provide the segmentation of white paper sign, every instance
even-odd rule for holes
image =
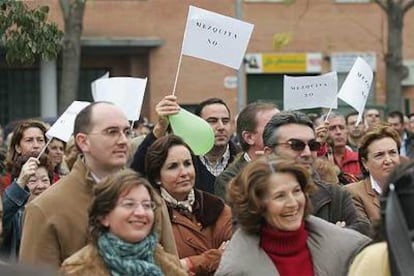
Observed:
[[[370,90],[373,78],[373,72],[371,68],[367,62],[362,58],[358,57],[355,62],[353,66],[347,76],[337,96],[355,109],[359,113],[356,125],[358,125],[361,120],[362,116]]]
[[[81,101],[74,101],[65,111],[58,119],[49,129],[46,134],[49,140],[55,137],[67,143],[73,133],[74,127],[74,122],[77,115],[80,111],[90,104],[89,102]]]
[[[192,6],[190,6],[187,21],[182,47],[182,55],[187,55],[221,64],[235,69],[239,69],[245,53],[254,25],[249,23],[216,13]]]
[[[102,79],[103,79],[109,78],[109,72],[106,72],[105,74],[91,83],[92,96],[95,101],[96,93],[96,84],[97,80]]]
[[[337,108],[337,76],[336,72],[331,72],[326,74],[318,76],[308,76],[298,77],[284,76],[284,110],[293,110],[314,108],[323,107],[328,108],[332,107]]]
[[[124,112],[129,120],[134,121],[138,120],[140,115],[144,96],[147,82],[147,78],[143,79],[139,78],[125,77],[113,77],[111,78],[104,78],[96,80],[95,86],[96,88],[96,92],[94,96],[94,101],[107,101],[113,103],[117,106],[121,108]]]

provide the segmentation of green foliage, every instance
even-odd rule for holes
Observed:
[[[46,60],[56,58],[61,48],[61,41],[63,37],[63,32],[59,29],[55,23],[47,22],[47,18],[49,10],[49,6],[42,6],[31,9],[23,1],[7,0],[0,0],[0,31],[1,44],[5,48],[6,56],[6,60],[9,64],[14,63],[33,63],[38,57]]]

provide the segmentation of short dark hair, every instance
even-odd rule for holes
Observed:
[[[201,117],[202,109],[203,111],[204,107],[209,105],[216,104],[221,104],[225,106],[230,116],[230,110],[227,105],[222,99],[218,98],[211,98],[207,99],[198,104],[194,112],[197,116]]]
[[[301,112],[297,111],[282,111],[282,112],[275,114],[271,119],[266,125],[263,132],[263,140],[264,146],[273,147],[277,140],[278,136],[277,129],[283,125],[292,124],[298,124],[302,125],[307,126],[313,130],[314,130],[312,122],[307,115]]]
[[[305,195],[306,199],[305,211],[304,218],[311,213],[311,203],[308,196],[314,189],[314,185],[311,177],[307,169],[293,160],[287,160],[281,157],[274,156],[269,158],[263,157],[249,163],[238,176],[230,181],[228,191],[228,200],[233,209],[234,213],[241,228],[248,233],[257,235],[260,233],[260,229],[264,222],[264,215],[266,211],[264,201],[269,192],[270,181],[269,183],[270,176],[274,173],[285,173],[292,174],[300,184],[301,189]]]
[[[247,151],[249,149],[250,145],[246,143],[246,142],[243,138],[243,132],[246,131],[250,132],[254,132],[257,127],[257,114],[261,111],[277,109],[277,107],[274,103],[266,102],[254,102],[248,104],[239,114],[237,118],[237,136],[241,147],[243,151]]]
[[[109,229],[101,224],[101,219],[112,211],[115,207],[120,196],[122,196],[128,193],[134,188],[143,185],[148,191],[152,200],[156,204],[156,208],[160,206],[161,202],[157,201],[155,192],[147,180],[139,175],[138,173],[130,169],[126,169],[110,175],[101,180],[99,184],[94,187],[94,197],[89,212],[89,230],[92,242],[96,243],[99,237]],[[153,228],[153,230],[156,222],[155,215]]]
[[[401,111],[395,110],[396,111],[392,111],[387,114],[387,117],[390,118],[399,118],[400,123],[404,124],[404,115]]]
[[[191,149],[179,136],[173,135],[167,135],[158,139],[148,148],[147,153],[145,157],[145,170],[147,178],[154,187],[159,188],[156,182],[160,180],[160,172],[163,165],[168,156],[168,152],[171,147],[176,146],[182,145],[188,149],[190,153],[192,158],[193,164],[195,163],[195,158],[193,153]]]
[[[345,123],[348,124],[348,121],[349,117],[354,116],[360,115],[358,114],[360,113],[356,111],[352,111],[348,113],[347,114],[345,117]],[[364,116],[361,116],[361,122],[364,122]]]
[[[368,147],[375,141],[384,138],[389,138],[393,139],[396,143],[398,151],[399,151],[401,144],[399,133],[387,124],[382,123],[371,130],[365,134],[362,138],[358,151],[358,155],[360,167],[363,175],[367,177],[369,173],[365,168],[363,164],[362,159],[367,160],[368,156]]]

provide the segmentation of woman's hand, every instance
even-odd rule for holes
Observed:
[[[158,120],[154,128],[153,132],[156,138],[158,138],[164,135],[169,125],[168,116],[176,114],[179,112],[180,108],[177,102],[177,97],[173,95],[167,95],[157,104],[155,108],[158,118]]]
[[[21,171],[18,178],[16,182],[20,187],[24,188],[27,184],[31,176],[35,175],[36,171],[38,167],[39,161],[34,157],[30,157],[22,167]]]

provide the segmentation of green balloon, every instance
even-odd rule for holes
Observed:
[[[182,108],[181,108],[178,114],[173,115],[169,116],[170,124],[174,134],[181,137],[189,146],[196,155],[203,155],[210,151],[214,144],[215,139],[214,132],[212,128],[206,121],[190,112]]]

